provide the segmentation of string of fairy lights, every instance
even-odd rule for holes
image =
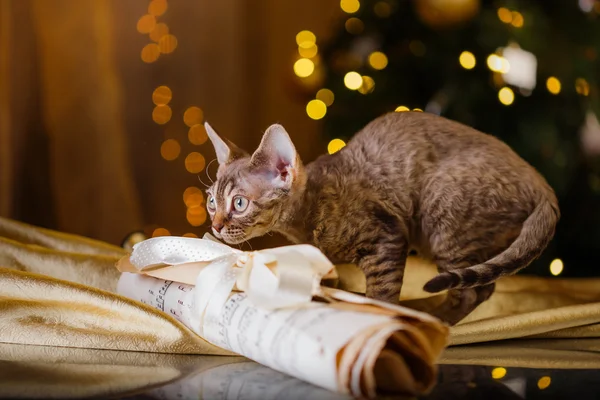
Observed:
[[[146,63],[153,63],[165,56],[174,52],[178,44],[177,38],[171,33],[167,24],[157,20],[166,13],[169,5],[167,0],[151,0],[148,6],[148,12],[137,21],[137,32],[148,35],[150,42],[141,49],[141,60]],[[161,157],[168,162],[173,162],[179,159],[185,147],[202,145],[207,141],[208,137],[203,125],[204,115],[202,108],[195,106],[191,106],[184,110],[182,118],[188,129],[187,136],[187,143],[181,143],[175,138],[169,137],[169,130],[165,130],[165,138],[160,147]],[[201,226],[206,222],[207,216],[205,208],[205,200],[201,189],[196,186],[189,186],[183,192],[183,201],[186,211],[186,219],[189,225],[193,227]],[[170,105],[173,95],[171,88],[165,85],[160,85],[152,92],[152,101],[154,105],[152,113],[152,121],[161,126],[165,126],[172,120],[173,111]],[[206,168],[206,159],[199,151],[189,151],[185,157],[183,163],[186,171],[192,174],[198,174]],[[153,230],[152,237],[171,235],[168,229],[160,227]],[[185,233],[183,237],[198,237],[193,233]]]
[[[516,100],[515,92],[509,85],[518,88],[520,95],[529,96],[535,87],[537,61],[534,55],[522,49],[515,43],[510,43],[507,47],[498,49],[486,58],[486,65],[493,75],[493,81],[498,91],[498,101],[508,107]],[[301,79],[307,80],[319,73],[320,60],[316,35],[307,29],[296,34],[296,43],[298,47],[298,57],[293,66],[294,73]],[[334,102],[335,95],[329,88],[322,88],[316,91],[315,97],[306,104],[306,113],[310,119],[319,120],[325,117],[327,110]],[[376,84],[373,77],[350,70],[344,76],[343,80],[345,88],[367,95],[373,92]],[[362,33],[364,29],[363,21],[352,15],[359,11],[361,4],[359,0],[340,0],[340,8],[349,16],[344,24],[345,30],[354,35]],[[497,11],[498,18],[505,24],[509,24],[518,29],[523,27],[527,21],[520,12],[500,6]],[[374,50],[366,58],[366,63],[372,70],[384,70],[388,65],[388,56],[380,50]],[[467,70],[473,70],[478,62],[473,52],[466,50],[457,56],[457,60],[461,67]],[[383,0],[375,3],[374,11],[377,16],[383,18],[390,17],[392,10],[390,4]],[[549,76],[546,80],[546,89],[555,96],[561,92],[562,83],[556,76]],[[577,93],[583,96],[588,96],[590,91],[589,82],[580,76],[574,83]],[[423,56],[426,50],[425,45],[417,39],[410,43],[410,52],[416,56]],[[557,276],[563,272],[564,267],[563,260],[555,259],[550,263],[549,270],[552,275]],[[342,139],[337,138],[330,141],[327,146],[328,153],[332,154],[343,148],[346,144]],[[396,112],[411,111],[406,105],[400,105],[395,108]],[[421,108],[414,108],[411,110],[422,112]],[[511,65],[516,66],[511,70]]]

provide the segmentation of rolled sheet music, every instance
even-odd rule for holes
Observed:
[[[208,236],[202,239],[171,237],[154,238],[136,244],[130,257],[124,257],[116,266],[122,273],[118,286],[118,293],[157,308],[173,316],[210,343],[307,382],[339,393],[365,398],[373,398],[379,393],[398,393],[416,395],[427,393],[435,383],[437,370],[435,364],[448,341],[448,327],[427,314],[405,308],[371,300],[357,295],[321,286],[321,279],[336,277],[335,267],[317,248],[307,245],[288,246],[252,252],[242,252],[220,243]]]

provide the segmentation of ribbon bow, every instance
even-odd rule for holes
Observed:
[[[323,278],[336,277],[335,267],[320,250],[310,245],[294,245],[257,251],[245,252],[230,247],[219,242],[208,233],[202,239],[179,237],[159,237],[146,240],[134,245],[131,256],[120,261],[118,267],[123,272],[135,272],[163,278],[170,276],[172,280],[195,285],[195,295],[192,316],[195,330],[207,339],[214,336],[204,330],[216,327],[222,309],[234,288],[246,293],[249,300],[259,307],[270,309],[294,306],[310,302],[313,295],[320,294],[320,283]],[[180,275],[164,273],[168,267],[178,267]]]

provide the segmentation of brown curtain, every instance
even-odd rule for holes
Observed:
[[[302,29],[311,29],[321,41],[331,30],[339,12],[339,2],[334,0],[297,2],[236,0],[183,2],[167,0],[168,10],[158,21],[166,23],[179,42],[175,51],[150,64],[141,61],[140,51],[151,39],[135,30],[138,19],[148,12],[149,0],[84,0],[0,0],[0,215],[47,227],[116,243],[133,230],[145,229],[150,234],[155,227],[165,227],[173,234],[194,233],[201,236],[208,226],[192,227],[186,219],[186,207],[182,200],[183,191],[190,186],[202,187],[197,175],[185,171],[184,159],[190,151],[201,152],[208,163],[215,156],[209,143],[198,146],[189,143],[182,113],[190,106],[201,107],[205,117],[222,134],[251,151],[258,143],[262,133],[269,124],[279,122],[286,126],[304,160],[311,160],[325,148],[319,137],[319,122],[310,120],[305,113],[306,98],[291,84],[294,78],[292,68],[296,51],[295,34]],[[162,84],[172,89],[172,118],[166,125],[158,125],[152,121],[152,91]],[[176,139],[181,145],[181,154],[174,162],[161,159],[160,146],[165,139]],[[272,245],[282,240],[270,238],[258,245]],[[202,171],[200,175],[204,182],[209,181]]]

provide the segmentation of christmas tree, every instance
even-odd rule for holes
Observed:
[[[571,276],[598,275],[596,266],[600,247],[600,136],[598,91],[600,38],[600,1],[522,0],[491,1],[481,0],[342,0],[340,5],[347,15],[334,36],[316,52],[311,53],[311,37],[301,32],[297,38],[302,59],[295,63],[296,75],[303,76],[303,60],[312,59],[314,66],[313,80],[304,85],[312,90],[307,112],[314,119],[323,118],[325,135],[330,139],[330,152],[334,151],[371,120],[386,112],[413,110],[435,113],[466,124],[502,139],[542,174],[556,191],[561,206],[562,216],[555,238],[542,257],[525,271],[542,275],[561,274]]]

